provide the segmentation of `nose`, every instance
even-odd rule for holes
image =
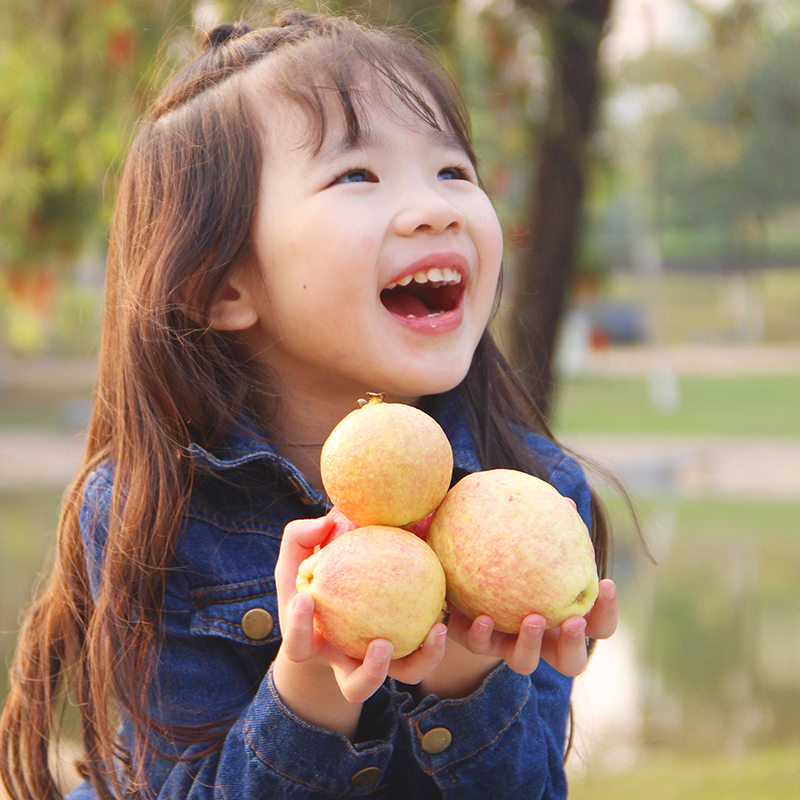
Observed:
[[[464,213],[433,187],[421,187],[416,190],[406,193],[401,207],[397,213],[394,222],[396,232],[402,236],[410,236],[421,233],[439,234],[448,231],[457,232],[463,230],[466,224],[466,219]]]

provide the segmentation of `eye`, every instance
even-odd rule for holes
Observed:
[[[466,180],[471,181],[472,177],[470,172],[462,167],[450,166],[439,171],[436,177],[440,180]]]
[[[363,182],[378,182],[378,177],[371,171],[365,168],[360,168],[348,170],[334,180],[332,184],[354,183]]]

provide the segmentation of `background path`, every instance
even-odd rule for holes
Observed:
[[[800,440],[752,437],[635,436],[587,434],[569,438],[563,442],[576,452],[589,458],[610,470],[631,490],[641,492],[668,491],[691,496],[734,496],[742,498],[800,499]]]

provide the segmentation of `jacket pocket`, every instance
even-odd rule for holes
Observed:
[[[278,622],[278,611],[274,580],[270,579],[261,581],[238,584],[217,585],[193,590],[191,596],[193,608],[190,625],[191,634],[197,636],[215,636],[241,643],[255,646],[267,644],[281,640]]]

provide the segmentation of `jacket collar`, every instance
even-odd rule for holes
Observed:
[[[266,438],[265,432],[251,423],[245,423],[241,431],[229,435],[220,446],[214,448],[213,452],[196,443],[192,443],[188,449],[190,456],[214,472],[234,469],[253,462],[261,461],[267,464],[278,474],[285,476],[294,487],[299,490],[306,500],[316,504],[329,505],[325,497],[309,483],[305,476]]]
[[[212,451],[196,443],[191,444],[188,449],[190,456],[214,471],[231,469],[259,460],[270,464],[276,472],[286,475],[292,483],[314,502],[325,503],[323,496],[309,484],[305,477],[268,439],[264,431],[248,420],[239,432],[229,435],[220,447],[215,447]],[[435,415],[447,435],[453,449],[454,469],[463,473],[479,472],[481,467],[477,457],[475,441],[465,421],[465,415],[460,412],[460,401],[451,391],[440,396],[438,400]]]

